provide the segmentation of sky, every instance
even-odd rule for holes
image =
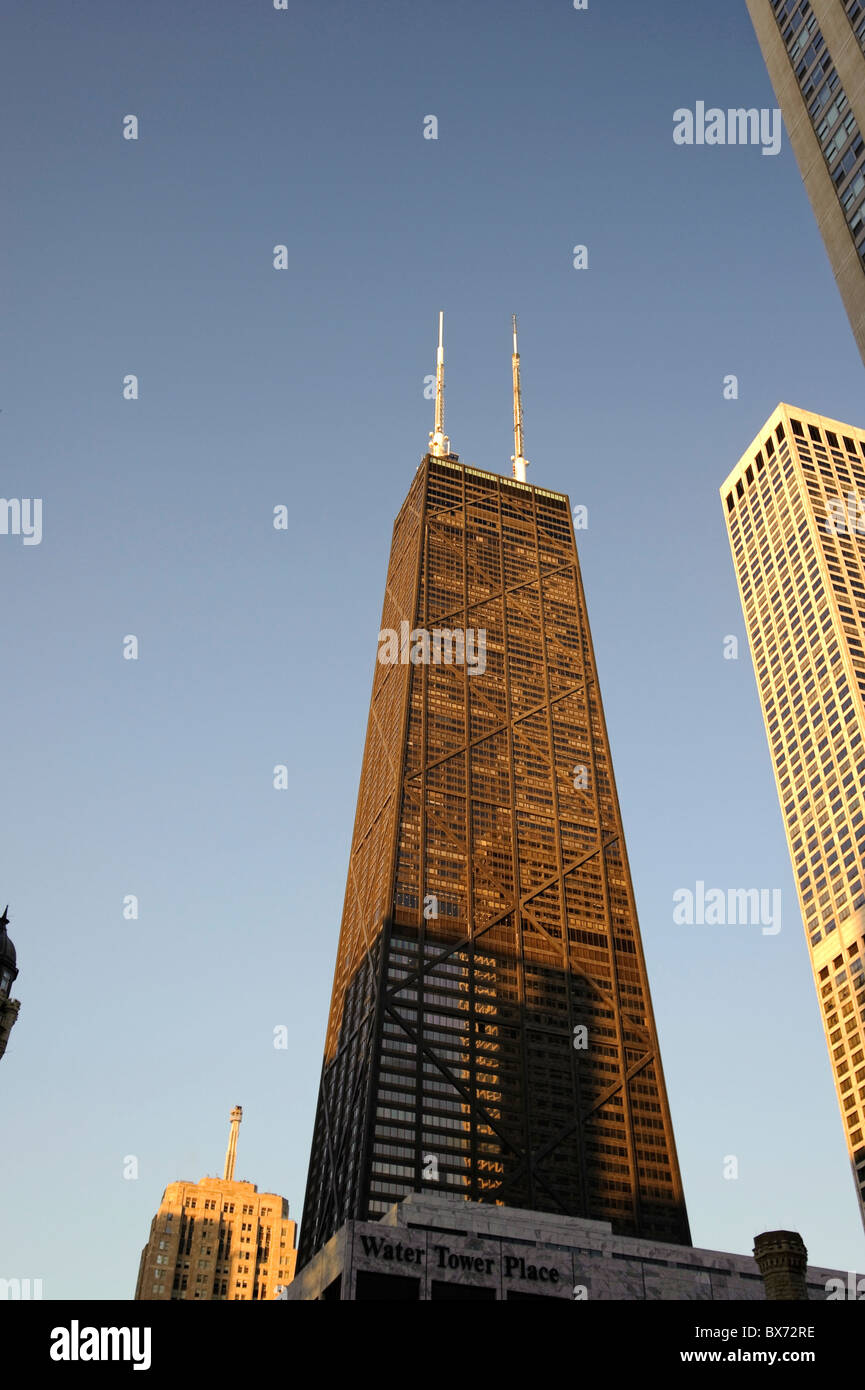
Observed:
[[[2,24],[4,323],[0,395],[3,497],[43,499],[41,542],[0,535],[0,630],[4,655],[0,888],[18,954],[20,1015],[1,1065],[0,1277],[43,1278],[44,1298],[131,1299],[150,1223],[167,1183],[222,1173],[231,1106],[243,1105],[236,1174],[302,1205],[392,526],[434,426],[423,380],[434,368],[438,311],[445,311],[446,429],[463,462],[511,473],[511,313],[518,313],[529,480],[589,509],[578,546],[693,1241],[699,1247],[748,1254],[761,1230],[799,1230],[814,1265],[865,1270],[865,1249],[718,494],[721,484],[780,400],[862,427],[862,365],[790,147],[676,145],[675,110],[776,105],[743,0],[594,0],[581,12],[566,0],[381,0],[363,6],[343,0],[195,0],[48,2],[8,10]],[[673,893],[696,884],[782,889],[783,930],[674,924]],[[739,660],[723,659],[727,636],[739,636]]]

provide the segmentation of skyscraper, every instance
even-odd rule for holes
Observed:
[[[865,70],[865,2],[854,0],[747,0],[748,7],[799,167],[863,361],[865,357]]]
[[[166,1188],[141,1257],[135,1296],[136,1301],[173,1300],[230,1301],[271,1300],[293,1279],[296,1259],[295,1222],[288,1219],[288,1201],[273,1193],[259,1193],[255,1184],[234,1179],[238,1127],[243,1116],[239,1105],[231,1111],[230,1135],[223,1179],[205,1178],[196,1183],[174,1182]]]
[[[0,919],[0,1059],[4,1055],[12,1028],[17,1020],[21,1002],[11,998],[11,989],[18,975],[17,960],[15,948],[7,933],[8,920],[8,905]]]
[[[853,1171],[865,1220],[865,742],[865,431],[781,403],[723,484],[721,493],[792,863]]]
[[[440,321],[434,432],[394,526],[298,1256],[303,1264],[350,1218],[375,1219],[413,1190],[456,1194],[469,1200],[612,1221],[615,1231],[689,1244],[690,1240],[567,496],[525,483],[519,362],[514,325],[514,477],[507,478],[461,464],[444,433],[443,355]]]

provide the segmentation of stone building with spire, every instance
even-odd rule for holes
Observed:
[[[296,1257],[296,1223],[289,1219],[287,1199],[272,1193],[259,1193],[256,1184],[234,1180],[237,1140],[243,1109],[236,1105],[231,1112],[231,1125],[223,1178],[205,1177],[197,1183],[178,1181],[167,1186],[141,1257],[135,1299],[140,1301],[197,1300],[205,1301],[274,1300],[294,1276]]]
[[[8,920],[8,904],[0,920],[0,1059],[4,1055],[12,1028],[17,1020],[20,1004],[18,1000],[11,998],[11,989],[18,974],[16,952],[13,944],[7,933]]]

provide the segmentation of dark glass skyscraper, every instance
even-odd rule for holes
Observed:
[[[395,521],[301,1233],[301,1265],[348,1219],[376,1217],[413,1190],[450,1191],[471,1200],[612,1221],[617,1232],[689,1244],[690,1239],[567,496],[525,484],[520,413],[512,480],[460,464],[443,433],[441,350],[435,433]],[[514,351],[515,399],[519,394],[519,359]]]
[[[746,0],[798,164],[862,358],[865,363],[865,0]]]

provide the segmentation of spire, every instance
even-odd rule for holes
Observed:
[[[18,976],[16,951],[13,943],[7,933],[9,922],[7,905],[0,919],[0,999],[8,994],[11,985]]]
[[[238,1131],[242,1118],[242,1107],[236,1106],[232,1109],[230,1117],[231,1123],[229,1142],[225,1160],[224,1181],[234,1181]]]
[[[450,446],[448,438],[444,433],[444,376],[443,353],[443,311],[439,313],[439,333],[436,363],[435,427],[434,432],[430,432],[430,454],[436,457],[442,457],[450,453]]]
[[[529,462],[523,455],[523,428],[520,374],[520,361],[517,343],[517,324],[516,315],[512,315],[513,333],[513,352],[512,359],[513,381],[513,402],[515,454],[512,458],[513,475],[518,481],[526,482],[526,472]]]

